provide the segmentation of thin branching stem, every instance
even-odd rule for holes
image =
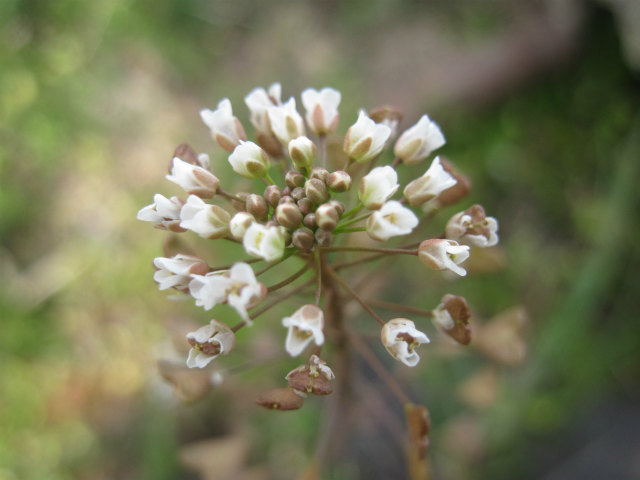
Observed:
[[[327,267],[325,270],[335,281],[365,309],[381,326],[384,326],[385,322],[343,279],[331,268]]]
[[[345,252],[350,251],[357,252],[361,252],[378,253],[386,255],[398,254],[411,255],[415,256],[418,255],[418,251],[413,249],[391,248],[367,247],[345,246],[330,246],[328,247],[322,247],[322,250],[326,252]]]
[[[366,219],[372,214],[368,213],[366,214],[361,216],[350,220],[348,220],[340,224],[338,224],[337,229],[341,229]],[[345,218],[344,216],[343,214],[343,218]]]
[[[241,260],[243,261],[234,262],[233,264],[229,264],[216,267],[213,268],[209,271],[212,272],[224,270],[228,270],[236,263],[243,262],[241,263],[251,264],[264,260],[261,258],[251,258],[253,259]]]
[[[287,251],[283,257],[278,260],[274,262],[269,264],[259,271],[255,273],[256,277],[264,273],[277,265],[278,265],[283,262],[287,259],[291,257],[294,253],[293,251]]]
[[[286,279],[272,286],[268,287],[268,292],[270,293],[279,289],[291,283],[304,274],[309,268],[309,264],[307,263],[301,267],[298,271]]]
[[[374,306],[385,309],[402,313],[406,313],[411,314],[428,317],[433,317],[433,310],[426,310],[417,308],[402,304],[393,303],[371,298],[367,298],[366,302]]]
[[[236,195],[226,191],[218,187],[217,194],[230,200],[234,200],[240,202],[245,203],[245,200],[244,200],[240,197]]]
[[[353,215],[362,209],[364,206],[362,203],[358,203],[355,207],[350,210],[346,212],[342,215],[342,219],[345,219]]]

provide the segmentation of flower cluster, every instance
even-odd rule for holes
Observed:
[[[154,279],[161,290],[174,289],[193,298],[206,311],[225,303],[237,312],[239,322],[232,327],[217,319],[187,335],[190,350],[186,366],[203,368],[220,355],[228,355],[235,346],[235,333],[277,303],[295,295],[311,295],[314,299],[298,303],[282,321],[284,348],[293,357],[308,351],[308,362],[286,375],[289,386],[262,397],[259,403],[270,408],[298,408],[300,395],[331,393],[334,374],[320,355],[329,328],[334,336],[354,337],[342,314],[346,298],[357,301],[380,324],[382,344],[393,358],[412,368],[421,360],[416,349],[430,340],[409,318],[382,319],[339,273],[347,268],[390,255],[416,255],[422,264],[433,270],[447,270],[461,276],[468,274],[462,265],[469,256],[471,247],[491,247],[498,242],[496,219],[486,216],[483,207],[476,204],[450,218],[443,235],[389,248],[379,244],[417,232],[422,220],[437,210],[460,200],[469,192],[469,182],[445,158],[431,155],[446,143],[439,126],[425,115],[395,139],[401,115],[389,108],[367,113],[362,109],[342,140],[336,141],[341,93],[331,88],[304,90],[300,96],[305,115],[298,113],[295,97],[282,102],[279,83],[266,89],[256,88],[245,97],[256,141],[249,141],[244,127],[234,114],[230,100],[222,99],[215,110],[204,109],[200,113],[214,140],[226,153],[229,166],[237,174],[260,186],[253,192],[232,192],[224,189],[216,173],[226,166],[222,158],[215,161],[184,144],[176,149],[166,178],[183,189],[187,198],[154,196],[154,202],[138,211],[138,219],[151,223],[154,227],[176,233],[192,232],[203,238],[240,243],[246,255],[232,264],[216,267],[195,256],[184,254],[156,258]],[[435,325],[461,344],[470,343],[469,310],[464,298],[446,295],[438,307],[424,314],[431,317]],[[256,277],[290,258],[299,263],[301,268],[275,285],[265,286]],[[288,286],[311,271],[311,277],[267,305],[260,305],[269,293]],[[418,176],[404,185],[399,184],[399,169],[418,169]],[[255,273],[252,265],[263,261],[267,265]],[[356,260],[344,261],[343,255],[362,255]],[[385,161],[385,148],[393,151],[394,156]],[[342,146],[340,154],[328,148],[337,144]]]

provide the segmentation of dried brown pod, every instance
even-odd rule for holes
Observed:
[[[258,396],[255,401],[259,405],[267,409],[287,411],[288,410],[296,410],[302,407],[304,400],[301,396],[297,394],[290,388],[278,388],[266,392]]]

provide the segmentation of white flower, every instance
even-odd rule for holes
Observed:
[[[214,111],[207,109],[200,110],[201,119],[210,128],[212,137],[222,148],[230,152],[239,144],[240,140],[246,140],[246,134],[239,120],[233,115],[231,102],[226,98],[219,102],[217,109]]]
[[[260,87],[253,89],[245,98],[245,102],[250,112],[250,121],[259,132],[265,133],[269,133],[271,129],[267,112],[268,108],[277,105],[281,105],[281,87],[279,83],[274,83],[269,88],[268,93],[264,88]]]
[[[257,281],[252,269],[247,263],[239,262],[233,265],[229,271],[212,272],[205,275],[192,275],[192,279],[189,285],[189,291],[196,301],[196,306],[202,306],[205,310],[209,310],[218,304],[226,302],[235,309],[246,323],[251,323],[247,310],[253,307],[266,296],[267,291],[265,286]]]
[[[283,318],[282,322],[283,326],[289,329],[287,335],[285,346],[286,351],[292,356],[296,356],[300,354],[312,340],[319,346],[324,343],[324,335],[323,333],[324,319],[322,310],[316,306],[311,304],[307,304],[298,309],[292,316]]]
[[[177,157],[174,157],[171,166],[171,174],[166,176],[167,179],[177,184],[190,194],[196,195],[202,198],[211,198],[216,194],[219,184],[219,179],[209,171],[199,166],[193,165],[186,162]]]
[[[456,179],[443,168],[437,156],[433,161],[428,169],[423,176],[414,180],[407,185],[404,190],[404,195],[412,206],[416,206],[421,205],[430,200],[436,197],[445,190],[453,186],[457,183]]]
[[[181,222],[179,226],[197,233],[200,237],[212,239],[223,238],[229,234],[229,230],[230,214],[222,208],[216,205],[211,205],[206,203],[200,198],[194,195],[190,195],[187,200],[180,213]]]
[[[487,217],[482,206],[478,205],[474,205],[468,209],[455,215],[448,221],[445,232],[447,238],[452,239],[464,244],[480,247],[490,247],[496,245],[499,239],[497,233],[498,227],[498,223],[496,219],[492,217]]]
[[[356,123],[349,128],[344,141],[343,150],[354,161],[362,163],[374,158],[381,152],[385,144],[391,133],[391,129],[387,125],[377,124],[367,116],[367,114],[361,109]]]
[[[179,216],[183,203],[179,198],[174,196],[169,199],[160,194],[154,194],[154,204],[143,207],[137,214],[137,219],[139,220],[151,222],[155,228],[177,232],[183,232],[186,230],[179,226],[180,220]]]
[[[441,239],[430,239],[422,242],[418,249],[418,254],[419,258],[423,264],[433,269],[438,270],[448,269],[461,276],[465,276],[467,271],[463,268],[458,265],[465,261],[469,256],[469,246],[465,245],[459,245],[455,240]]]
[[[192,274],[205,274],[209,269],[208,265],[200,258],[194,256],[178,254],[171,258],[161,257],[154,258],[154,265],[157,269],[153,278],[159,285],[160,290],[175,288],[179,290],[186,290],[191,279]]]
[[[432,152],[445,144],[445,139],[439,127],[435,122],[431,121],[427,115],[423,115],[419,121],[415,125],[404,131],[395,144],[394,151],[395,155],[408,165],[416,164],[425,158]]]
[[[315,162],[317,150],[315,143],[305,136],[301,136],[291,140],[288,145],[289,154],[295,166],[299,168],[310,168],[313,163]]]
[[[209,364],[213,359],[220,355],[228,354],[235,347],[235,335],[231,329],[225,324],[214,319],[208,324],[193,332],[188,333],[186,337],[189,343],[192,347],[189,352],[186,364],[190,368],[203,368]]]
[[[262,258],[269,262],[280,259],[284,255],[285,241],[282,227],[272,226],[268,227],[256,222],[251,225],[246,231],[243,240],[243,245],[247,253],[253,256]]]
[[[419,221],[415,214],[409,209],[405,207],[398,201],[392,200],[385,203],[380,210],[374,211],[367,220],[366,230],[369,236],[374,239],[380,241],[386,241],[391,237],[409,234],[418,225]]]
[[[421,344],[430,342],[427,336],[422,332],[416,329],[413,321],[403,318],[397,318],[391,320],[384,325],[381,331],[381,341],[391,356],[408,366],[413,367],[417,365],[420,359],[415,348]]]
[[[283,105],[268,107],[267,112],[269,119],[271,130],[282,145],[287,146],[292,139],[305,135],[305,130],[303,120],[299,113],[297,112],[295,99],[292,97]]]
[[[231,219],[229,226],[231,234],[234,238],[238,240],[242,240],[247,230],[251,224],[255,222],[254,216],[246,212],[237,212]]]
[[[234,171],[241,176],[248,178],[253,178],[264,177],[268,170],[270,165],[268,157],[262,148],[253,142],[249,141],[241,141],[239,145],[232,152],[228,159]]]
[[[384,166],[375,168],[365,176],[361,180],[360,186],[358,194],[360,200],[368,210],[377,210],[389,199],[395,194],[399,187],[397,182],[398,178],[396,170],[390,166]]]
[[[302,102],[306,112],[305,116],[309,129],[315,134],[324,134],[332,132],[337,126],[339,117],[338,108],[341,100],[341,96],[340,92],[332,88],[326,87],[319,91],[309,88],[304,90],[301,95]]]

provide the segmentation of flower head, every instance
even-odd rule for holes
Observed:
[[[170,288],[186,291],[192,274],[205,274],[209,269],[208,265],[202,259],[190,255],[178,254],[170,258],[160,257],[154,258],[154,265],[157,269],[154,275],[154,279],[159,285],[159,290],[164,290]]]
[[[440,163],[439,157],[436,157],[429,168],[422,177],[417,178],[408,184],[404,190],[404,196],[409,202],[411,206],[418,206],[438,196],[440,193],[456,184],[456,180],[447,172],[444,169]]]
[[[458,265],[465,261],[469,256],[469,247],[465,245],[459,245],[455,240],[441,239],[430,239],[422,242],[418,249],[418,255],[421,262],[425,265],[436,270],[443,270],[448,269],[461,276],[465,276],[467,273],[465,269]]]
[[[440,129],[436,123],[430,120],[427,115],[423,115],[419,121],[415,125],[403,132],[396,142],[394,149],[395,155],[408,165],[416,164],[425,158],[432,152],[445,144],[445,139]]]
[[[324,343],[324,336],[323,332],[324,320],[324,316],[322,310],[316,306],[311,304],[307,304],[298,309],[292,316],[283,318],[282,323],[288,330],[285,346],[286,351],[292,356],[298,356],[312,341],[319,346]]]
[[[186,363],[189,368],[203,368],[219,355],[225,355],[229,353],[235,345],[235,334],[227,325],[222,322],[212,319],[209,324],[204,326],[193,332],[187,333],[186,338],[191,346]]]
[[[309,393],[316,395],[327,395],[332,393],[333,389],[330,381],[335,378],[334,373],[324,360],[320,359],[317,355],[313,354],[309,359],[308,365],[302,365],[289,372],[285,378],[288,381],[289,387],[306,396]]]
[[[397,182],[398,178],[396,170],[390,166],[385,166],[375,168],[365,176],[361,180],[360,186],[358,194],[360,200],[367,209],[372,210],[378,209],[395,194],[399,187]]]
[[[369,236],[374,239],[380,241],[385,241],[392,237],[409,234],[418,225],[419,221],[415,214],[409,209],[405,207],[398,201],[392,200],[385,203],[380,209],[373,212],[367,220],[366,229]]]
[[[303,119],[297,111],[295,99],[292,97],[283,105],[269,107],[267,111],[272,132],[283,146],[287,146],[292,139],[305,135],[305,131]]]
[[[302,102],[306,112],[305,117],[310,130],[316,135],[330,133],[337,127],[339,117],[338,108],[341,100],[341,96],[340,92],[332,88],[326,87],[319,91],[309,88],[303,91],[301,95]]]
[[[204,109],[200,111],[201,118],[206,125],[210,128],[213,139],[224,149],[230,152],[242,141],[246,140],[246,134],[241,124],[237,118],[233,116],[231,102],[226,98],[219,102],[217,109],[213,111],[208,109]]]
[[[356,123],[349,128],[344,141],[343,150],[352,160],[362,163],[369,161],[379,155],[391,133],[391,128],[386,125],[381,124],[377,124],[367,116],[367,114],[361,109]]]
[[[275,83],[269,87],[268,91],[261,87],[253,89],[245,98],[245,102],[250,112],[250,121],[259,132],[268,133],[271,131],[268,114],[267,112],[268,108],[282,104],[281,99],[281,84]]]
[[[168,199],[160,194],[154,194],[154,203],[143,208],[137,213],[137,219],[150,222],[157,228],[177,232],[185,232],[184,228],[180,227],[180,211],[184,202],[175,196]]]
[[[391,356],[408,366],[413,367],[417,365],[420,359],[415,348],[421,344],[430,342],[427,336],[422,332],[416,329],[413,321],[403,318],[397,318],[391,320],[384,325],[381,331],[381,341]]]
[[[229,234],[229,223],[231,218],[229,212],[218,206],[205,203],[202,199],[194,195],[190,195],[181,210],[180,215],[181,220],[180,225],[182,228],[190,230],[202,237],[212,239],[223,238]]]
[[[177,184],[188,193],[204,198],[210,198],[215,195],[219,186],[219,179],[209,171],[199,166],[193,165],[186,162],[177,157],[174,157],[171,164],[171,173],[165,176],[167,179]]]
[[[464,244],[480,247],[490,247],[498,244],[498,223],[496,219],[492,217],[487,217],[482,206],[478,205],[474,205],[468,209],[453,216],[447,224],[445,233],[447,238],[452,239]]]
[[[283,257],[285,245],[285,237],[281,227],[271,226],[268,227],[256,222],[251,225],[246,231],[243,240],[244,247],[247,253],[253,256],[262,258],[268,261],[274,261]]]
[[[251,322],[247,312],[248,309],[254,306],[266,296],[266,287],[257,281],[252,269],[247,263],[239,262],[232,266],[230,270],[213,272],[205,275],[192,275],[192,279],[189,285],[189,291],[196,300],[196,305],[201,306],[208,310],[218,304],[226,302],[237,311],[245,322]]]

